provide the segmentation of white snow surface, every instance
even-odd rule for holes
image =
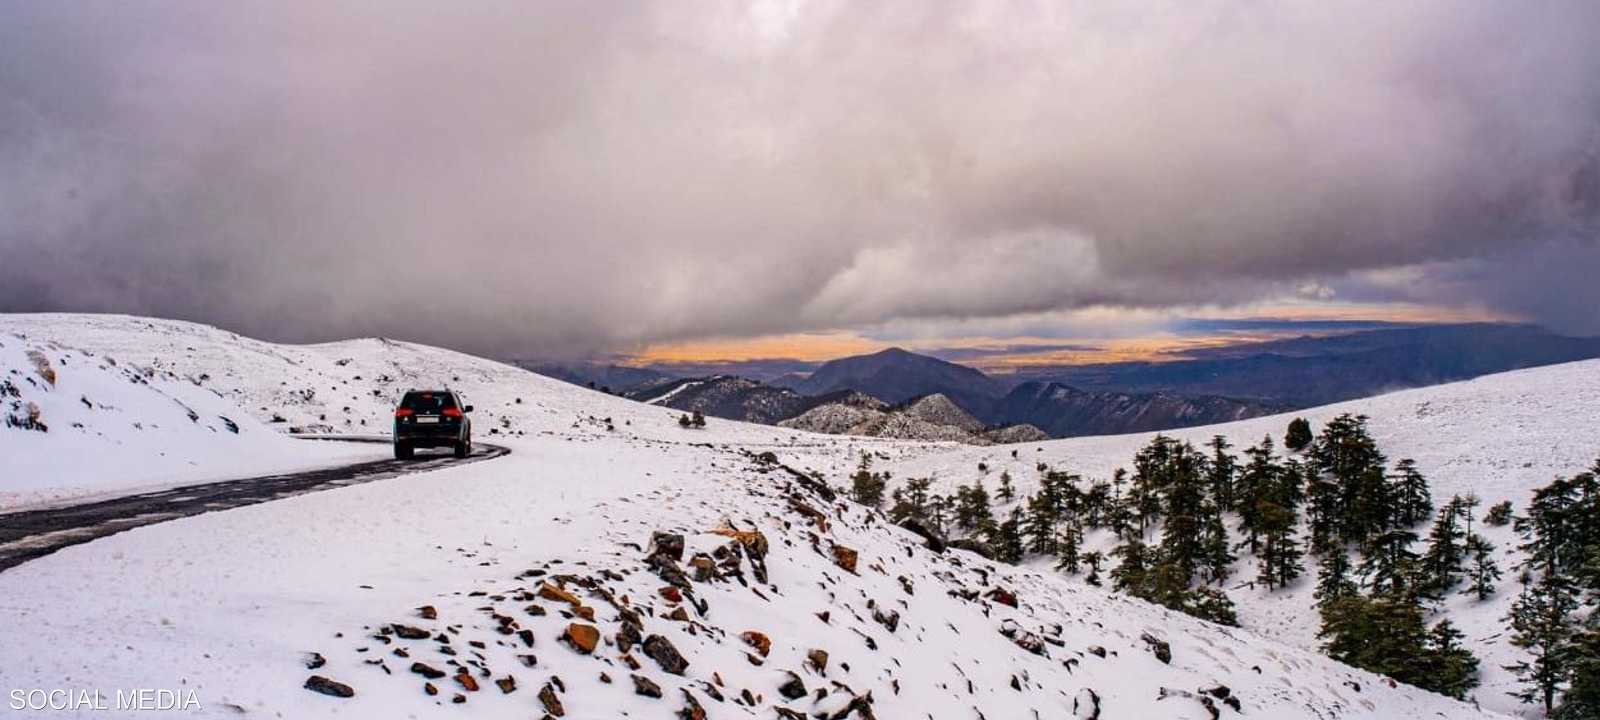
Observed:
[[[703,431],[679,428],[675,411],[635,403],[451,351],[380,339],[295,347],[265,343],[189,323],[113,316],[0,315],[0,342],[50,342],[187,378],[210,375],[197,386],[257,424],[279,413],[287,426],[320,431],[381,432],[398,393],[413,385],[449,385],[474,402],[477,438],[511,447],[507,457],[142,527],[79,545],[0,573],[0,690],[164,688],[197,694],[201,717],[538,717],[538,689],[559,676],[567,718],[668,717],[692,694],[712,718],[774,717],[777,704],[807,714],[838,711],[854,695],[872,694],[878,718],[1085,718],[1095,696],[1103,717],[1211,717],[1194,692],[1225,685],[1250,717],[1487,717],[1466,705],[1348,668],[1316,654],[1290,625],[1315,626],[1291,592],[1256,602],[1235,590],[1247,628],[1225,629],[1092,588],[1044,569],[1001,567],[959,550],[937,556],[859,505],[819,498],[785,472],[760,465],[749,454],[766,452],[839,485],[865,450],[901,479],[915,472],[970,483],[981,459],[1027,483],[1040,459],[1097,476],[1126,461],[1145,436],[1055,441],[1013,449],[826,436],[713,419]],[[1358,402],[1393,457],[1415,456],[1441,496],[1469,486],[1490,502],[1587,464],[1574,409],[1594,405],[1597,363],[1579,363]],[[675,621],[641,550],[654,530],[683,532],[691,555],[729,542],[707,531],[725,524],[760,531],[768,541],[768,583],[727,580],[692,583],[707,612],[685,605],[690,622]],[[604,641],[592,656],[559,643],[565,604],[525,597],[541,580],[522,576],[530,568],[591,579],[644,617],[644,633],[668,637],[691,663],[684,676],[671,675],[634,647],[641,675],[661,684],[663,699],[636,696],[615,638],[621,612],[573,579],[566,586],[592,608]],[[435,680],[439,696],[424,695],[414,660],[450,671],[449,660],[473,664],[481,689],[470,693],[449,677]],[[440,655],[440,642],[372,638],[392,622],[449,635],[457,656]],[[354,698],[331,698],[300,688],[313,672],[353,686]],[[1224,426],[1242,443],[1282,429],[1279,417]],[[770,635],[773,650],[760,666],[751,663],[739,634],[749,629]],[[1049,639],[1040,656],[1022,650],[1000,631],[1010,626]],[[495,631],[493,612],[532,632],[534,646]],[[777,691],[793,670],[812,694],[790,702]],[[860,551],[855,575],[833,564],[834,545]],[[168,453],[189,455],[194,437],[157,435]],[[827,516],[824,528],[791,509],[790,494]],[[1019,608],[961,593],[1013,590]],[[1148,652],[1144,634],[1171,643],[1170,665]],[[825,674],[803,663],[813,647],[831,654]],[[83,709],[17,717],[104,717],[115,714]],[[869,604],[901,616],[894,632],[875,620]],[[0,478],[10,484],[17,457],[0,451]],[[516,677],[517,691],[503,694],[491,680]],[[302,664],[310,651],[327,658],[316,671]],[[0,442],[12,442],[26,431],[0,428]],[[421,605],[437,607],[437,621],[417,617]],[[301,458],[324,443],[297,443]],[[757,698],[753,708],[738,700],[742,688]]]
[[[310,443],[285,436],[190,377],[132,362],[134,358],[89,352],[57,340],[54,335],[22,337],[9,333],[5,315],[0,317],[0,389],[0,416],[35,417],[32,429],[0,426],[0,512],[170,486],[326,466],[385,456],[386,448],[346,443]]]

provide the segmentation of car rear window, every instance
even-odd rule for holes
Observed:
[[[415,392],[405,395],[400,406],[422,414],[439,412],[446,408],[455,407],[454,397],[447,393],[426,393]]]

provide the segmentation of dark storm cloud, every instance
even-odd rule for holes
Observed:
[[[499,354],[555,354],[658,340],[941,319],[1002,318],[1099,305],[1156,308],[1279,297],[1304,283],[1412,267],[1409,287],[1382,289],[1428,301],[1473,302],[1579,328],[1595,266],[1600,138],[1600,3],[1050,3],[961,5],[918,3],[418,3],[2,3],[0,37],[0,310],[111,310],[193,318],[279,339],[316,339],[382,333]]]

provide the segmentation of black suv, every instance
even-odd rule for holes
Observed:
[[[447,390],[412,390],[405,394],[394,414],[394,452],[397,459],[410,459],[417,447],[451,447],[456,457],[465,459],[471,452],[471,422],[467,415],[474,407],[464,403],[459,393]]]

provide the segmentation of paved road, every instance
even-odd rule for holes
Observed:
[[[469,458],[457,459],[450,454],[418,455],[414,460],[374,460],[345,466],[193,485],[55,508],[0,514],[0,571],[66,547],[133,528],[217,510],[222,510],[456,465],[482,461],[509,454],[509,448],[476,442]],[[358,442],[373,442],[366,439],[353,439]]]

